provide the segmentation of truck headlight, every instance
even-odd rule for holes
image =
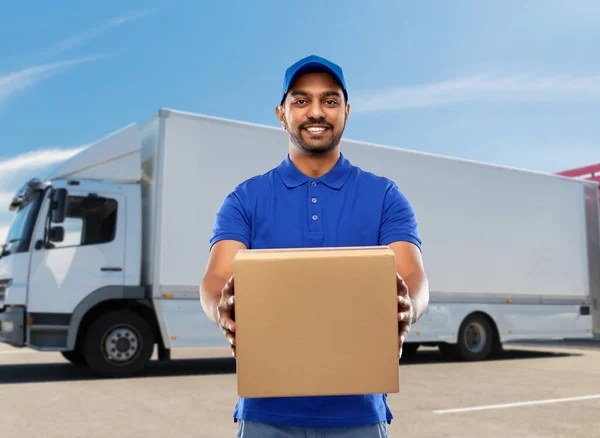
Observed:
[[[11,321],[3,321],[2,324],[2,332],[4,332],[8,333],[13,331],[14,329],[14,323]]]

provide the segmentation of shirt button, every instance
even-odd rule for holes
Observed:
[[[316,187],[317,183],[314,181],[311,183],[312,187]]]
[[[317,215],[313,215],[312,218],[315,222],[318,218],[318,216]]]
[[[316,198],[312,198],[311,202],[312,200],[312,203],[317,203],[317,199]]]

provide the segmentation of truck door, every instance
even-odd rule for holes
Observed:
[[[66,200],[66,214],[64,222],[60,224],[54,224],[48,216],[49,199],[45,200],[44,213],[36,229],[33,241],[36,245],[31,255],[30,277],[27,301],[27,312],[33,315],[34,323],[46,327],[51,323],[59,325],[61,320],[66,322],[77,305],[88,295],[105,286],[121,286],[124,282],[125,240],[125,196],[118,194],[92,194],[79,188],[70,188]]]

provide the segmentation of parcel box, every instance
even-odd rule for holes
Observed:
[[[235,258],[235,308],[237,373],[238,393],[239,397],[258,397],[390,393],[399,392],[398,311],[395,254],[387,247],[340,248],[255,250],[240,250]]]

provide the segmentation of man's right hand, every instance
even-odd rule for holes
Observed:
[[[247,249],[245,244],[234,240],[221,240],[212,247],[205,273],[200,286],[200,299],[202,308],[211,321],[220,328],[228,340],[235,358],[235,329],[234,294],[234,259],[238,251]]]
[[[234,278],[232,275],[226,283],[222,290],[221,296],[217,311],[218,324],[228,341],[232,349],[232,356],[236,358],[235,331],[235,307],[234,284]]]

